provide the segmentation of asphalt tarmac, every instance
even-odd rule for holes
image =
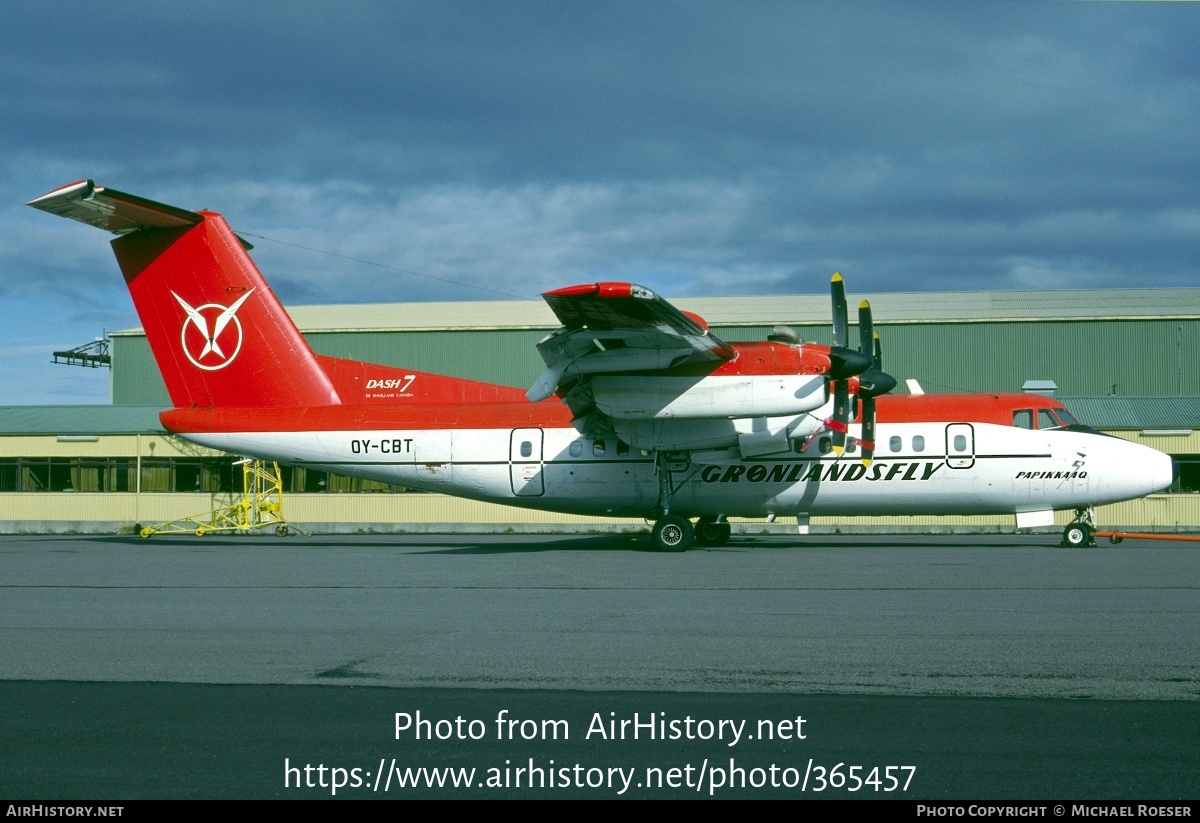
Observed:
[[[239,538],[3,537],[0,549],[0,798],[319,797],[336,797],[763,797],[1200,799],[1200,552],[1191,544],[1138,541],[1062,550],[1047,536],[839,536],[735,538],[728,547],[659,555],[639,536],[418,536]],[[468,772],[407,772],[411,769],[476,769]]]

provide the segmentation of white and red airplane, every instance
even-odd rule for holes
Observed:
[[[247,247],[218,213],[181,209],[81,181],[48,192],[28,205],[116,233],[112,245],[174,406],[160,416],[166,429],[187,440],[228,452],[496,503],[576,514],[654,519],[653,540],[664,551],[725,543],[730,535],[729,517],[796,516],[803,533],[811,515],[1015,514],[1018,528],[1052,525],[1054,510],[1076,510],[1077,518],[1064,532],[1064,544],[1089,544],[1095,529],[1092,506],[1148,495],[1172,485],[1175,467],[1166,454],[1081,427],[1060,401],[1028,394],[886,396],[896,381],[885,373],[867,302],[859,307],[860,350],[847,348],[846,302],[840,275],[833,276],[834,347],[800,342],[792,329],[778,327],[767,342],[729,344],[714,336],[700,317],[680,311],[648,289],[627,283],[602,283],[562,288],[543,295],[563,326],[537,344],[548,369],[528,390],[319,355],[310,349],[247,254]]]

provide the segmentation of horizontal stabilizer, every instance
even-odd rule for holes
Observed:
[[[43,211],[72,219],[118,234],[124,234],[144,228],[177,228],[198,224],[203,217],[195,212],[164,204],[96,185],[90,180],[82,180],[56,189],[29,202],[28,205]]]

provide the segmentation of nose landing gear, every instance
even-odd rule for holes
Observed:
[[[1076,519],[1064,529],[1060,547],[1084,547],[1091,548],[1096,546],[1095,538],[1096,530],[1094,512],[1091,508],[1076,509]]]

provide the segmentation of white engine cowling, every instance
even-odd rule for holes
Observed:
[[[798,415],[820,407],[828,400],[828,384],[823,376],[803,375],[745,375],[686,377],[596,375],[590,381],[596,408],[614,420],[662,420],[666,419],[776,417]]]

